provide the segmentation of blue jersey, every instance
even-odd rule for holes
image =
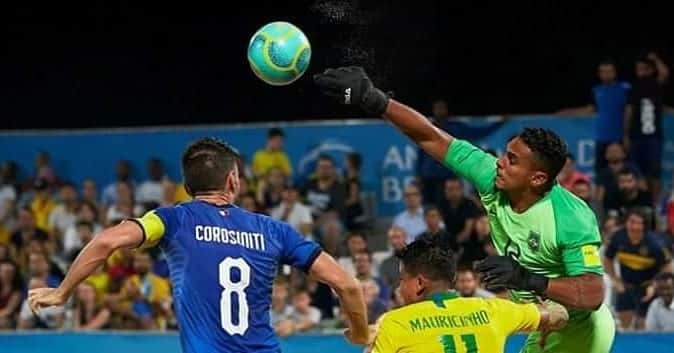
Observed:
[[[615,82],[610,84],[600,84],[593,87],[593,96],[598,118],[595,125],[596,135],[596,139],[600,142],[608,143],[609,142],[622,142],[623,134],[624,111],[628,101],[630,86],[628,82]]]
[[[168,263],[182,347],[185,353],[224,353],[281,352],[271,324],[270,311],[272,286],[280,264],[287,264],[307,271],[321,252],[318,244],[306,240],[287,224],[232,206],[217,206],[201,201],[192,201],[172,207],[159,208],[135,220],[143,228],[145,237],[142,247],[157,245],[164,251]]]

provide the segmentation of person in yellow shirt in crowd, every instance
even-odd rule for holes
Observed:
[[[266,147],[255,152],[252,161],[252,168],[254,176],[259,180],[263,179],[267,174],[269,170],[275,167],[280,169],[284,173],[286,177],[290,177],[292,173],[292,169],[290,161],[287,154],[283,149],[283,140],[285,136],[284,132],[278,128],[272,128],[268,131]]]
[[[396,255],[400,260],[400,282],[399,291],[406,306],[385,313],[371,329],[371,343],[365,351],[373,353],[413,352],[436,353],[492,353],[503,352],[506,338],[517,331],[533,331],[538,330],[545,333],[565,327],[569,315],[564,307],[552,302],[537,304],[518,304],[499,298],[462,298],[452,288],[452,284],[455,280],[456,264],[452,251],[442,247],[431,239],[422,239],[413,242]],[[539,344],[544,346],[546,334]],[[348,339],[350,334],[348,330],[344,333]]]
[[[48,188],[48,182],[44,179],[37,179],[34,184],[35,193],[31,202],[30,207],[33,213],[37,227],[41,229],[49,229],[49,216],[52,211],[57,205],[51,197]]]

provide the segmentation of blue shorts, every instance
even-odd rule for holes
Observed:
[[[646,294],[646,288],[642,286],[637,286],[625,285],[625,292],[617,294],[616,303],[616,309],[618,312],[625,311],[635,311],[639,317],[645,317],[651,300],[647,302],[643,302],[642,299]]]
[[[629,153],[630,158],[638,167],[646,178],[661,179],[662,166],[663,144],[663,140],[660,138],[654,137],[656,138],[639,138],[632,140]]]

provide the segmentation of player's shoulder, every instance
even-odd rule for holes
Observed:
[[[577,216],[573,219],[578,218],[582,220],[596,219],[594,212],[587,203],[560,185],[559,184],[555,184],[550,192],[549,200],[553,209],[557,221],[563,221],[558,223],[563,224],[567,224],[570,226],[577,227],[579,223],[569,222],[564,222],[563,219],[572,215]],[[592,226],[591,222],[588,223],[582,222],[580,223],[586,226]]]

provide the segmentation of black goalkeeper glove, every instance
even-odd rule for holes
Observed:
[[[370,113],[380,116],[385,112],[389,100],[389,96],[374,86],[362,67],[352,66],[333,69],[327,69],[324,73],[314,75],[314,81],[320,89],[322,93],[335,99],[340,103],[345,105],[358,106]]]
[[[539,295],[543,296],[547,288],[548,282],[548,278],[542,275],[531,273],[510,256],[490,256],[476,264],[475,270],[481,274],[483,281],[488,289],[504,288],[516,290],[525,290],[532,291]]]

